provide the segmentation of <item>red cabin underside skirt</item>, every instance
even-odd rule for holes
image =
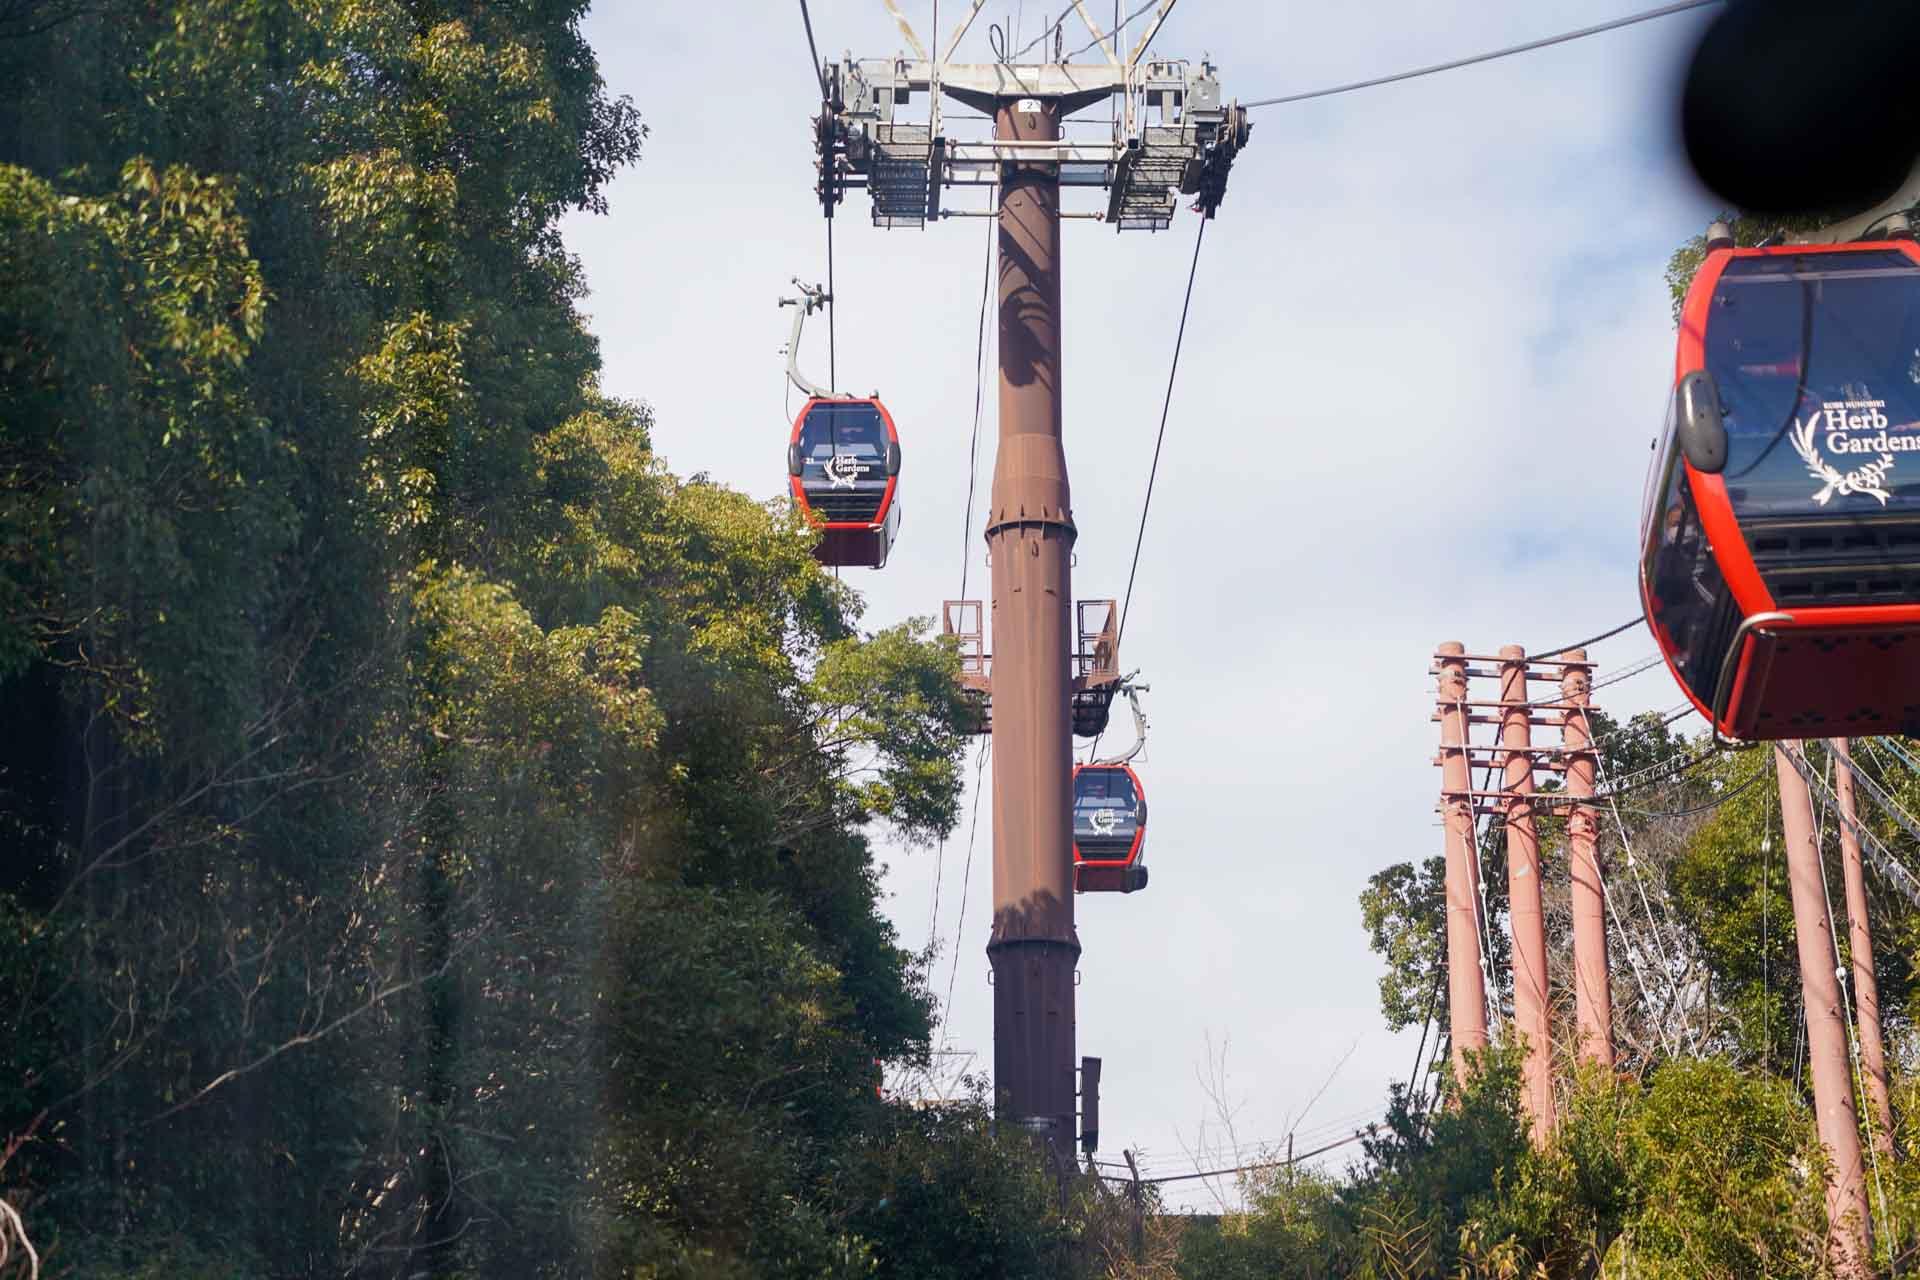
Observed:
[[[1748,637],[1724,723],[1731,735],[1751,741],[1861,735],[1920,730],[1920,627],[1905,625],[1767,628]]]
[[[1075,890],[1080,893],[1097,892],[1110,892],[1129,893],[1142,889],[1147,885],[1148,874],[1146,866],[1120,863],[1080,863],[1075,866]]]
[[[884,566],[889,550],[888,539],[884,528],[840,528],[826,527],[816,549],[816,560],[829,566],[880,568]]]

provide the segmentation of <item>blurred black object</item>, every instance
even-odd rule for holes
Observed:
[[[1689,67],[1681,101],[1681,135],[1691,163],[1706,187],[1739,209],[1757,213],[1846,215],[1865,211],[1895,193],[1920,154],[1920,0],[1734,0],[1706,31]]]

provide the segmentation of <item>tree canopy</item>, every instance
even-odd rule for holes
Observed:
[[[992,1134],[981,1098],[925,1112],[875,1096],[882,1065],[925,1056],[933,1007],[923,970],[879,911],[873,832],[927,843],[954,825],[962,782],[956,658],[917,620],[864,632],[859,597],[814,563],[811,531],[786,507],[673,473],[650,445],[651,410],[603,394],[597,347],[578,310],[586,284],[557,227],[568,210],[605,211],[608,179],[642,159],[647,129],[635,104],[609,94],[580,29],[584,0],[221,0],[189,4],[25,0],[0,14],[0,723],[0,968],[13,1009],[3,1080],[6,1195],[52,1273],[97,1276],[908,1276],[941,1257],[962,1274],[1037,1275],[1062,1249],[1062,1217],[1021,1152]]]

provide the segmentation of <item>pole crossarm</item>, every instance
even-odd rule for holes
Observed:
[[[828,211],[846,188],[863,186],[871,195],[873,223],[883,227],[918,227],[961,211],[942,209],[941,191],[952,186],[1001,186],[1011,162],[1038,162],[1054,166],[1061,186],[1105,189],[1110,194],[1103,216],[1119,230],[1166,230],[1182,194],[1194,196],[1196,210],[1212,218],[1224,198],[1228,174],[1252,129],[1242,108],[1224,100],[1213,65],[1171,58],[1121,63],[1109,48],[1105,64],[958,63],[926,57],[852,58],[826,65],[826,105],[815,131],[823,207]],[[938,100],[949,97],[991,116],[1006,104],[1046,104],[1057,118],[1116,97],[1123,106],[1106,138],[1054,136],[1029,140],[949,138]],[[917,94],[932,100],[924,118],[909,119],[907,109]]]

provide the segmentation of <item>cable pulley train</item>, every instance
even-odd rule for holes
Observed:
[[[807,315],[832,301],[823,289],[794,281],[802,297],[779,301],[796,309],[787,350],[787,377],[808,398],[792,424],[787,461],[792,497],[809,522],[823,533],[814,553],[820,562],[834,567],[884,567],[899,526],[898,482],[901,454],[895,422],[877,396],[840,395],[805,378],[797,368],[801,329]]]
[[[1144,888],[1149,880],[1144,858],[1147,819],[1147,804],[1143,785],[1129,763],[1143,747],[1147,725],[1137,694],[1151,689],[1149,685],[1124,684],[1135,721],[1136,741],[1124,754],[1075,767],[1073,774],[1073,849],[1076,892],[1111,892],[1130,893]]]
[[[1885,239],[1841,244],[1735,248],[1725,226],[1716,223],[1682,309],[1674,390],[1646,486],[1640,587],[1647,620],[1670,668],[1718,736],[1758,740],[1920,730],[1920,255],[1903,218],[1891,220]]]

